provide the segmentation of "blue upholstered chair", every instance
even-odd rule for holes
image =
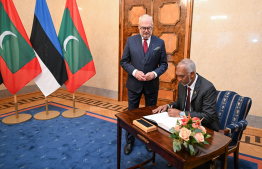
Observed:
[[[228,154],[230,154],[234,151],[234,168],[236,169],[238,168],[239,154],[239,142],[241,139],[243,131],[244,130],[246,129],[248,123],[246,120],[246,118],[250,109],[252,102],[251,98],[247,97],[240,96],[240,95],[232,91],[217,91],[217,111],[221,125],[220,129],[219,133],[220,132],[232,138],[232,140],[229,146],[228,150]]]

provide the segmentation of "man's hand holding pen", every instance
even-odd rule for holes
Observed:
[[[167,111],[169,116],[172,117],[180,117],[180,113],[181,111],[177,109],[173,109],[172,106],[167,110],[169,111]]]

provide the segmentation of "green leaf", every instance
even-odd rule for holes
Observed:
[[[173,139],[177,137],[176,136],[172,134],[173,135],[168,136]]]
[[[209,142],[205,140],[204,139],[204,144],[209,144]]]
[[[188,144],[189,143],[185,142],[182,144],[187,148],[188,148]]]
[[[173,142],[173,149],[175,153],[177,151],[176,144],[177,143]]]
[[[169,137],[171,137],[173,139],[179,139],[179,135],[176,133],[171,134]]]
[[[205,134],[204,137],[205,138],[207,138],[212,137],[208,134]]]
[[[187,124],[188,128],[191,127],[192,127],[193,122],[191,121],[193,120],[189,120]]]
[[[180,143],[178,144],[179,148],[178,151],[182,150],[181,149],[181,144]]]
[[[194,151],[190,150],[191,157],[192,155],[193,157]]]
[[[171,133],[175,133],[174,127],[173,127],[169,130]]]
[[[195,129],[195,133],[201,133],[203,131],[200,129]]]
[[[182,150],[181,149],[181,144],[178,142],[173,142],[173,146],[174,152]]]
[[[191,140],[190,138],[191,143],[198,143],[196,139],[195,139],[193,136]]]
[[[196,145],[203,148],[204,146],[203,145],[199,143],[195,143],[195,145]]]
[[[193,145],[189,144],[189,146],[191,157],[194,153],[194,149]]]
[[[192,136],[192,138],[195,134],[195,132],[192,132],[192,130],[190,136]]]

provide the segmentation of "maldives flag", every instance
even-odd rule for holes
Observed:
[[[39,62],[41,66],[42,71],[34,80],[44,95],[48,96],[62,86],[68,78],[67,75],[65,63],[63,56],[61,47],[55,30],[49,10],[47,5],[46,0],[37,0],[36,2],[34,20],[30,40],[34,49],[39,57]]]
[[[93,60],[88,44],[82,23],[76,2],[76,0],[67,0],[59,33],[58,38],[60,42],[65,60],[66,62],[66,66],[68,75],[68,79],[65,83],[66,87],[67,87],[69,92],[72,93],[88,80],[95,75],[96,72]]]
[[[15,94],[28,83],[33,79],[41,72],[41,68],[38,61],[34,51],[31,46],[31,44],[16,10],[12,0],[1,0],[0,5],[0,70],[3,80],[4,84],[11,94]]]

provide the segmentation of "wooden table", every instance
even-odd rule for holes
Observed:
[[[147,107],[130,110],[120,113],[116,114],[117,120],[117,168],[120,169],[121,151],[121,142],[122,128],[128,131],[134,136],[146,145],[153,150],[153,157],[145,162],[144,161],[143,165],[148,162],[152,160],[154,164],[155,157],[155,153],[159,154],[162,157],[178,169],[186,169],[195,167],[208,161],[218,156],[222,157],[221,160],[221,168],[227,168],[227,159],[228,145],[231,140],[231,138],[207,128],[207,133],[212,136],[206,140],[211,144],[207,145],[205,143],[203,149],[195,145],[195,152],[194,156],[191,156],[190,153],[182,149],[180,152],[175,153],[173,150],[173,146],[172,139],[169,137],[170,133],[158,127],[157,131],[154,131],[147,133],[132,124],[133,120],[139,119],[146,115],[152,114],[152,109],[156,108],[156,106],[150,106],[152,107]],[[134,167],[142,166],[138,165]]]

